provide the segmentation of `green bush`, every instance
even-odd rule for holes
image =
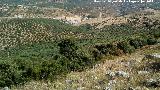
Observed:
[[[100,60],[103,56],[103,55],[97,48],[93,48],[93,50],[91,50],[94,58],[96,60]]]
[[[143,38],[137,38],[135,39],[131,39],[129,42],[131,46],[132,46],[136,49],[143,47],[143,46],[147,45],[147,40]]]
[[[160,36],[160,29],[154,29],[150,31],[150,34],[154,36],[155,38],[159,38]]]
[[[118,48],[122,50],[123,50],[124,53],[131,53],[135,51],[135,48],[131,46],[130,45],[128,42],[122,41],[123,42],[119,42],[117,45]]]
[[[160,36],[160,32],[155,32],[154,35],[155,38],[159,38]]]
[[[156,39],[152,37],[148,39],[147,40],[148,45],[153,45],[157,43],[157,39]]]
[[[23,71],[18,69],[18,67],[15,63],[7,61],[4,61],[0,63],[0,73],[1,71],[0,76],[0,87],[10,86],[13,85],[22,83],[23,84],[27,79],[22,75],[23,73]]]
[[[101,45],[96,45],[95,48],[98,49],[101,54],[108,55],[116,55],[117,56],[121,54],[121,52],[117,47],[116,45],[110,44],[105,44],[107,45],[103,44]]]
[[[17,59],[19,60],[12,60],[4,61],[0,63],[0,87],[10,86],[12,85],[23,84],[28,81],[31,80],[45,80],[49,79],[51,80],[55,79],[61,75],[63,74],[64,75],[69,72],[68,68],[66,64],[66,60],[65,62],[58,61],[52,60],[36,60],[35,58],[35,61],[27,60],[23,60]]]
[[[74,71],[84,70],[86,67],[87,66],[88,66],[92,65],[93,61],[87,57],[84,53],[81,53],[81,51],[77,52],[78,50],[78,48],[75,44],[75,42],[69,39],[64,39],[66,40],[62,40],[59,44],[58,42],[58,46],[60,47],[59,53],[60,51],[60,54],[66,57],[68,59],[64,59],[63,62],[67,64],[69,70]]]
[[[3,60],[0,60],[0,87],[9,86],[13,85],[22,84],[28,81],[33,80],[45,80],[50,79],[48,80],[53,80],[62,75],[64,76],[71,71],[81,71],[93,65],[95,62],[94,58],[92,58],[92,55],[86,51],[76,45],[74,41],[68,39],[64,39],[66,40],[63,40],[58,44],[59,48],[53,43],[34,44],[29,45],[21,46],[17,48],[9,49],[9,48],[1,53],[1,54],[5,56],[0,56],[0,58],[3,58]],[[8,54],[6,53],[9,53],[9,56],[7,56]],[[47,54],[47,58],[46,56]]]
[[[90,24],[86,23],[88,24],[84,24],[79,27],[86,29],[84,30],[91,30],[93,28]]]
[[[107,54],[109,54],[109,48],[106,48],[108,47],[104,44],[100,45],[96,45],[95,48],[99,50],[99,52],[106,55]]]
[[[62,40],[58,45],[60,47],[60,51],[59,49],[60,54],[64,55],[66,58],[71,59],[77,56],[76,50],[78,49],[78,48],[73,41],[69,39],[64,39],[66,40]]]

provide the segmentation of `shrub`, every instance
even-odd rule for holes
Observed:
[[[91,30],[93,28],[90,24],[86,23],[88,24],[81,25],[80,27],[84,28],[86,30]]]
[[[157,43],[157,40],[156,39],[152,37],[152,38],[147,39],[148,46],[149,45],[153,45]]]
[[[155,38],[159,38],[160,36],[160,29],[154,29],[150,31],[150,34],[154,36]]]
[[[159,38],[160,36],[160,32],[155,32],[154,35],[155,38]]]
[[[160,32],[155,32],[154,35],[155,38],[159,38],[160,36]]]
[[[121,54],[121,52],[117,47],[116,45],[110,44],[105,44],[107,45],[101,44],[103,45],[96,45],[95,48],[96,48],[100,51],[99,52],[105,55],[108,55],[106,54],[111,55],[116,55],[117,56]]]
[[[131,53],[135,51],[135,48],[131,46],[130,45],[128,42],[122,41],[123,42],[119,42],[117,45],[118,48],[122,50],[123,50],[124,53]]]
[[[58,78],[56,77],[63,74],[64,75],[69,72],[69,71],[66,64],[65,63],[67,62],[55,61],[44,61],[41,66],[40,75],[40,79],[52,79],[50,80]]]
[[[12,85],[23,84],[28,81],[33,80],[45,80],[49,79],[51,80],[55,79],[61,75],[63,74],[64,75],[69,72],[68,68],[66,64],[66,60],[65,62],[61,62],[59,59],[58,61],[52,60],[38,60],[34,59],[30,60],[16,59],[18,60],[11,60],[0,62],[0,87],[10,86]]]
[[[64,39],[66,40],[62,40],[58,45],[60,48],[59,53],[60,51],[60,54],[64,55],[66,58],[71,59],[75,57],[76,55],[76,51],[78,48],[75,44],[74,42],[69,39]]]
[[[100,51],[100,53],[107,55],[105,54],[109,54],[109,48],[106,48],[108,47],[104,44],[100,45],[97,45],[94,47]]]
[[[68,39],[64,40],[63,40],[58,44],[59,48],[59,54],[56,47],[56,49],[48,43],[47,44],[46,43],[47,47],[43,45],[38,47],[34,43],[34,45],[29,46],[30,48],[28,49],[28,46],[20,47],[17,48],[19,49],[8,49],[8,51],[2,53],[5,55],[5,53],[10,52],[10,55],[9,58],[4,56],[2,61],[1,59],[0,62],[0,87],[11,86],[11,85],[22,84],[30,80],[45,80],[50,79],[48,80],[53,80],[62,75],[64,76],[71,71],[81,71],[85,69],[90,66],[92,66],[95,62],[95,58],[94,60],[88,52],[87,54],[87,51],[82,49],[75,45],[74,41]],[[43,52],[39,52],[39,50],[43,50]],[[31,52],[32,50],[32,49],[36,52]],[[48,57],[45,57],[45,55],[48,55]],[[55,51],[53,52],[52,50],[54,49]],[[55,54],[56,50],[58,52]],[[10,57],[11,55],[12,57],[11,59]],[[36,49],[37,51],[37,52],[35,51]]]
[[[129,42],[131,46],[132,46],[136,49],[143,47],[143,46],[147,45],[147,40],[143,38],[137,38],[135,39],[131,39]]]
[[[67,64],[68,69],[72,71],[77,71],[85,69],[85,67],[86,67],[91,64],[92,64],[92,60],[87,57],[84,53],[81,53],[81,51],[78,51],[78,47],[75,45],[74,41],[72,41],[69,39],[64,39],[66,40],[62,40],[58,45],[60,47],[60,51],[59,51],[61,55],[65,56],[67,59],[64,59],[63,62]]]
[[[23,71],[19,70],[17,65],[11,62],[5,61],[4,61],[0,63],[0,73],[1,71],[0,76],[0,87],[10,86],[13,85],[23,83],[27,80],[26,78],[22,76]]]
[[[93,48],[92,53],[95,60],[100,60],[103,56],[103,55],[97,48]]]

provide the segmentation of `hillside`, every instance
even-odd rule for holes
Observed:
[[[36,82],[34,81],[27,83],[23,86],[16,87],[12,87],[13,90],[20,90],[18,89],[28,90],[35,89],[42,90],[46,89],[51,90],[58,90],[71,89],[76,90],[74,89],[87,90],[108,90],[106,89],[120,90],[124,89],[125,90],[133,89],[138,90],[159,90],[160,88],[160,87],[153,87],[149,85],[152,83],[152,80],[159,79],[160,72],[155,72],[144,70],[144,68],[142,68],[142,63],[147,61],[146,59],[144,60],[145,55],[148,54],[156,53],[160,53],[160,46],[158,45],[154,46],[149,46],[136,51],[137,52],[130,54],[132,55],[126,55],[118,57],[110,58],[106,58],[104,62],[99,64],[96,64],[93,68],[85,70],[86,71],[80,72],[72,72],[69,74],[64,78],[60,78],[54,82],[49,81],[45,82],[45,81]],[[150,80],[151,83],[146,86],[143,84],[146,80]],[[122,73],[114,76],[114,72],[118,72],[117,71]],[[128,79],[128,75],[129,77],[131,79]],[[113,79],[111,78],[113,75]]]
[[[62,3],[66,1],[64,0],[65,1],[61,0],[57,1],[59,0],[1,0],[0,3],[3,4],[16,4],[14,5],[19,4],[36,4],[49,3],[53,3],[51,2],[56,3]]]
[[[51,7],[64,9],[74,14],[79,15],[84,15],[89,14],[93,16],[94,17],[98,17],[100,12],[101,12],[103,17],[112,16],[122,16],[133,12],[142,10],[146,8],[157,9],[157,10],[160,9],[159,5],[159,1],[158,0],[154,0],[154,2],[152,3],[106,3],[95,3],[94,0],[62,0],[63,3],[62,3],[58,1],[57,2],[54,0],[2,0],[0,1],[1,5],[9,5],[7,6],[14,5],[25,5],[30,6],[47,7]]]
[[[160,63],[160,13],[158,0],[152,3],[96,3],[91,0],[19,0],[1,0],[0,3],[0,89],[5,90],[11,89],[16,90],[159,90],[160,88],[160,77],[159,79]]]
[[[85,32],[85,29],[80,30],[82,29],[81,28],[69,25],[70,24],[66,24],[63,22],[61,22],[57,20],[41,19],[10,19],[12,20],[8,20],[0,22],[1,32],[2,35],[0,37],[1,37],[1,41],[4,41],[2,42],[1,43],[1,48],[13,46],[19,44],[24,44],[28,43],[37,42],[45,41],[45,42],[57,40],[63,39],[68,37],[72,37],[80,39],[90,38],[93,37],[89,34],[85,33],[82,32]]]
[[[1,41],[0,59],[1,75],[1,79],[0,87],[15,85],[20,84],[25,84],[25,81],[29,81],[33,80],[37,81],[46,80],[56,80],[59,76],[63,77],[72,71],[82,71],[93,66],[98,62],[102,62],[104,57],[110,55],[117,56],[133,52],[137,49],[147,45],[152,45],[156,44],[159,37],[159,21],[156,26],[149,26],[153,28],[148,28],[148,26],[144,26],[136,27],[132,26],[132,23],[128,24],[114,25],[106,26],[100,29],[97,29],[93,26],[87,24],[78,26],[73,26],[57,20],[45,19],[34,19],[10,19],[2,20],[0,25],[1,37],[0,35]]]
[[[5,19],[0,22],[0,27],[1,33],[2,35],[0,36],[2,41],[1,44],[1,48],[4,47],[13,46],[19,43],[24,44],[28,42],[30,43],[35,42],[46,41],[46,42],[51,40],[51,41],[64,39],[68,37],[71,37],[79,39],[93,39],[98,42],[100,43],[104,42],[116,41],[117,39],[121,37],[122,40],[130,37],[133,36],[133,37],[137,35],[146,34],[146,35],[152,32],[159,31],[157,30],[148,30],[148,26],[144,27],[143,22],[145,22],[149,19],[146,18],[146,21],[141,22],[142,24],[143,25],[138,28],[130,25],[135,24],[136,26],[135,21],[133,24],[133,21],[128,24],[127,23],[116,25],[107,25],[104,27],[100,29],[96,29],[96,28],[97,27],[86,24],[78,26],[73,26],[62,21],[55,20],[49,19],[40,19],[34,18],[36,19]],[[156,29],[159,28],[158,23],[160,23],[159,21],[153,20],[154,21],[149,21],[153,23],[157,22],[157,25],[153,26],[151,24],[151,27],[156,27]],[[137,20],[137,24],[140,25],[140,24]],[[115,36],[111,36],[115,34],[117,35]],[[101,39],[101,41],[98,40]]]

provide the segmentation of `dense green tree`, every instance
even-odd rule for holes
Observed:
[[[60,48],[59,53],[60,51],[60,54],[64,55],[66,58],[71,59],[77,56],[76,50],[79,48],[75,45],[75,43],[69,39],[64,39],[66,40],[62,40],[58,45]]]

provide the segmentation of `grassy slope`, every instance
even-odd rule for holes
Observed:
[[[42,90],[46,89],[51,90],[62,90],[66,89],[66,88],[75,90],[76,89],[80,88],[83,90],[101,90],[107,87],[108,79],[106,75],[107,70],[111,70],[109,69],[110,67],[112,71],[121,70],[129,73],[129,75],[133,78],[128,81],[127,80],[126,78],[119,77],[115,79],[117,83],[113,86],[114,90],[121,90],[129,87],[138,88],[135,90],[149,90],[141,84],[140,83],[146,79],[153,78],[158,78],[158,77],[160,74],[159,72],[155,73],[151,73],[143,75],[141,75],[137,74],[138,70],[143,70],[138,68],[141,64],[142,59],[143,59],[145,54],[155,53],[160,53],[160,46],[158,45],[155,46],[153,46],[145,47],[136,51],[136,52],[130,55],[120,56],[122,57],[116,57],[113,59],[105,59],[107,60],[103,63],[97,64],[97,66],[95,68],[86,70],[87,71],[79,72],[73,72],[69,74],[68,74],[66,78],[60,79],[54,82],[46,81],[48,82],[42,81],[33,81],[28,83],[23,86],[14,87],[11,89],[16,90],[22,89],[25,90],[34,90],[32,89]],[[126,64],[124,64],[129,62],[134,62],[132,67],[126,66]],[[148,89],[151,90],[159,90],[160,88],[150,88]],[[66,83],[66,80],[72,80],[72,83]],[[153,49],[150,49],[151,48]]]

